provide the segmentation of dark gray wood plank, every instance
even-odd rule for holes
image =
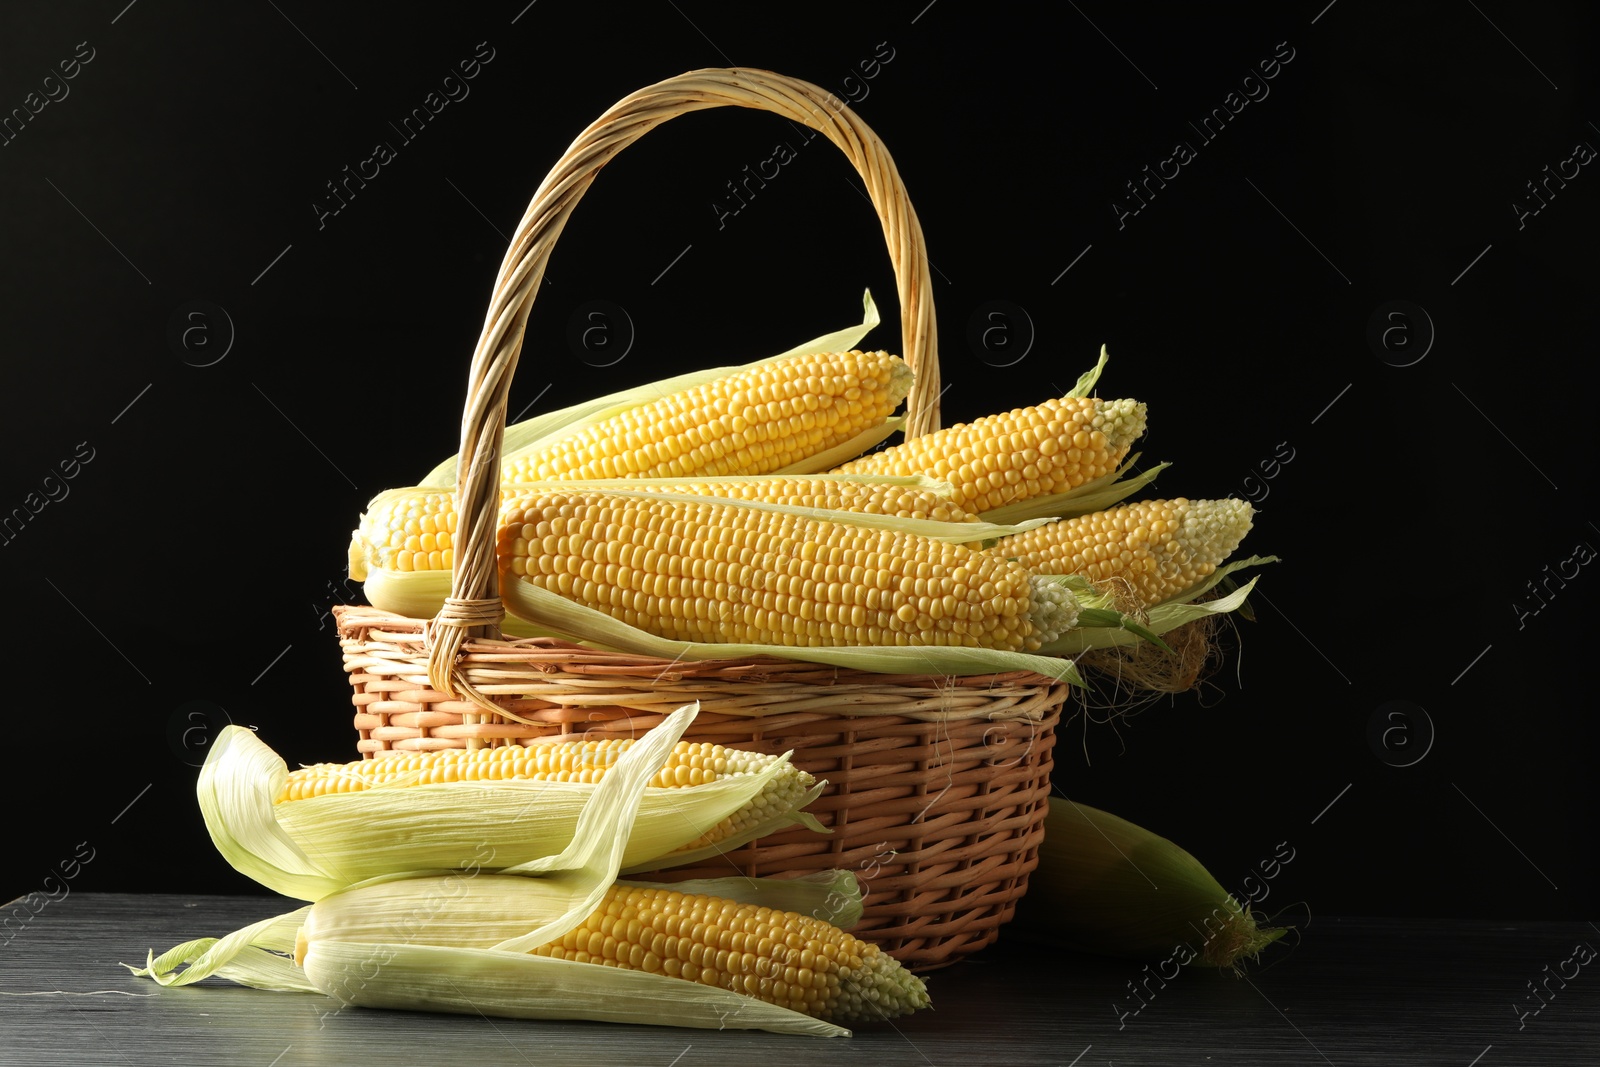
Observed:
[[[1245,979],[1191,968],[1168,981],[1134,963],[1050,951],[1012,938],[957,966],[929,975],[935,1009],[835,1041],[745,1032],[522,1021],[349,1009],[321,996],[261,992],[214,980],[181,989],[163,989],[118,967],[196,936],[214,936],[288,909],[290,902],[264,897],[73,894],[8,930],[0,954],[0,1065],[209,1063],[253,1067],[364,1063],[444,1063],[469,1059],[474,1066],[575,1064],[656,1067],[767,1063],[1090,1065],[1444,1064],[1485,1067],[1513,1064],[1590,1064],[1600,1061],[1600,975],[1592,964],[1565,982],[1552,976],[1580,943],[1600,944],[1600,934],[1588,923],[1493,923],[1318,919],[1300,932],[1298,944],[1270,951]]]

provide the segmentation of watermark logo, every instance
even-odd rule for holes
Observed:
[[[185,702],[172,712],[167,722],[166,733],[169,750],[186,765],[198,768],[204,764],[212,746],[231,721],[225,709],[212,701],[198,699]]]
[[[1421,706],[1407,700],[1393,700],[1380,705],[1370,715],[1367,727],[1367,738],[1370,749],[1380,761],[1391,767],[1401,768],[1416,765],[1430,753],[1435,737],[1435,731],[1430,716]]]
[[[1435,339],[1435,331],[1430,315],[1421,305],[1405,300],[1395,300],[1382,304],[1372,312],[1367,324],[1367,342],[1374,355],[1383,362],[1393,367],[1408,367],[1418,363],[1429,354]]]
[[[625,308],[611,301],[595,299],[577,306],[568,322],[567,335],[569,350],[587,365],[598,368],[611,367],[621,362],[630,352],[637,336],[632,319]]]
[[[222,306],[206,301],[194,300],[182,305],[174,311],[168,322],[167,337],[169,348],[181,361],[190,366],[203,368],[215,365],[229,354],[235,339],[235,332],[231,317]]]
[[[1021,305],[1005,300],[991,300],[978,307],[967,320],[967,345],[976,358],[989,366],[999,368],[1014,366],[1027,356],[1035,342],[1035,328],[1030,315]]]

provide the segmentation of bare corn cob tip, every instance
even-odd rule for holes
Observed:
[[[382,787],[392,788],[463,782],[547,781],[597,784],[630,746],[632,738],[560,742],[529,746],[511,745],[474,750],[447,749],[360,760],[342,764],[322,763],[291,770],[275,802],[286,803],[325,795],[359,792]],[[647,784],[655,788],[694,787],[732,777],[761,773],[785,758],[702,742],[679,741],[661,770]],[[817,781],[812,775],[788,763],[751,801],[681,849],[695,849],[733,837],[800,806]]]
[[[1146,405],[1136,400],[1062,397],[1036,405],[957,424],[862,457],[835,469],[835,473],[886,474],[922,474],[950,482],[955,488],[954,504],[977,514],[1036,497],[1066,492],[1113,472],[1146,427]]]
[[[404,572],[430,570],[450,570],[453,566],[453,547],[457,524],[453,492],[428,489],[390,490],[373,499],[362,516],[349,548],[349,576],[355,581],[364,581],[372,569]]]
[[[1127,596],[1148,607],[1188,590],[1205,579],[1235,551],[1252,526],[1254,512],[1250,502],[1234,498],[1192,501],[1181,498],[1132,502],[1099,512],[1067,519],[998,540],[989,550],[1020,562],[1034,573],[1077,574],[1112,592]]]
[[[534,949],[534,954],[597,964],[650,971],[726,989],[835,1023],[872,1022],[904,1015],[929,1005],[925,983],[876,946],[807,915],[656,888],[613,886],[599,909],[557,942]]]
[[[794,647],[943,645],[1033,651],[1052,638],[1059,611],[1034,602],[1035,584],[1024,567],[993,554],[924,537],[706,501],[659,500],[576,491],[525,496],[504,508],[497,552],[505,582],[525,581],[667,639],[697,642],[770,644]]]
[[[596,423],[542,448],[506,459],[502,481],[744,474],[765,474],[782,469],[856,437],[885,420],[909,391],[913,373],[897,355],[853,350],[785,358],[763,363],[678,392]]]

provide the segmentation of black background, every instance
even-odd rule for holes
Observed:
[[[1235,890],[1285,843],[1295,851],[1261,906],[1298,925],[1332,914],[1588,919],[1595,911],[1591,567],[1529,595],[1583,545],[1600,546],[1591,491],[1596,207],[1599,179],[1589,165],[1518,225],[1526,183],[1600,139],[1593,93],[1595,19],[1584,5],[1302,3],[1266,6],[968,4],[956,0],[847,6],[494,3],[423,14],[398,7],[117,1],[6,7],[0,17],[0,115],[20,106],[86,41],[94,57],[0,148],[0,290],[5,308],[3,513],[67,492],[6,534],[0,568],[11,631],[4,658],[11,801],[0,900],[51,888],[59,863],[94,850],[70,884],[77,891],[256,891],[211,849],[193,802],[195,723],[249,723],[291,763],[354,758],[351,706],[327,607],[356,595],[343,581],[347,537],[368,497],[416,479],[455,449],[466,371],[501,254],[536,185],[569,141],[617,98],[696,66],[748,65],[804,78],[847,98],[892,149],[925,230],[935,273],[946,423],[1048,398],[1110,348],[1100,393],[1149,403],[1146,461],[1171,460],[1160,495],[1252,496],[1260,512],[1246,549],[1279,555],[1211,686],[1116,723],[1070,722],[1056,751],[1061,790],[1173,837]],[[697,367],[746,361],[854,321],[869,286],[887,322],[867,343],[898,347],[896,291],[876,220],[845,160],[818,139],[721,227],[713,202],[796,131],[769,115],[720,108],[674,120],[609,165],[566,228],[533,311],[511,410],[539,410]],[[635,333],[625,359],[599,370],[568,345],[571,317],[595,299],[625,308]],[[483,43],[494,58],[412,142],[392,129]],[[1268,58],[1294,56],[1212,142],[1190,129]],[[1198,156],[1121,226],[1112,204],[1180,140]],[[383,140],[398,154],[336,214],[320,219],[314,204]],[[1367,340],[1374,311],[1402,299],[1427,310],[1434,339],[1414,311],[1386,349]],[[967,334],[1004,300],[1009,348],[973,349]],[[93,452],[69,482],[45,482],[83,443]]]

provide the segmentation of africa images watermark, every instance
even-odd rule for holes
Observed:
[[[1192,121],[1187,124],[1199,136],[1202,147],[1214,141],[1228,124],[1241,114],[1250,103],[1264,101],[1272,91],[1269,85],[1296,56],[1295,50],[1284,40],[1276,45],[1272,58],[1260,60],[1255,71],[1243,77],[1238,88],[1228,92],[1220,105],[1201,118],[1198,125]],[[1149,164],[1142,168],[1142,177],[1124,183],[1129,195],[1125,200],[1112,200],[1111,207],[1117,219],[1119,231],[1126,228],[1126,221],[1144,210],[1159,190],[1166,188],[1167,182],[1179,177],[1183,167],[1198,157],[1198,150],[1188,139],[1175,142],[1170,156],[1158,162],[1153,169]]]
[[[42,78],[39,89],[28,91],[20,106],[13,107],[8,114],[0,118],[0,147],[7,147],[51,104],[64,102],[72,91],[69,82],[80,74],[83,66],[91,62],[96,56],[96,50],[86,41],[77,43],[72,57],[60,60],[53,71]]]
[[[767,183],[781,175],[783,167],[797,158],[800,149],[815,140],[820,131],[813,127],[797,146],[787,141],[780,142],[774,147],[772,154],[752,168],[748,163],[742,169],[743,179],[730,179],[724,184],[730,199],[723,201],[713,200],[711,206],[718,223],[718,230],[725,229],[728,218],[738,215]],[[852,103],[860,103],[871,92],[867,83],[878,76],[883,67],[895,59],[896,51],[886,40],[877,44],[872,57],[858,61],[859,79],[855,74],[847,75],[842,84],[847,98]],[[836,114],[845,108],[846,103],[830,92],[825,104]]]
[[[82,467],[95,459],[96,452],[87,440],[77,444],[71,457],[58,461],[56,469],[42,478],[38,489],[27,493],[22,503],[0,517],[0,546],[8,546],[21,534],[22,530],[50,504],[64,501],[71,492],[70,482],[81,472]]]
[[[455,67],[459,74],[451,73],[443,78],[438,89],[430,90],[419,105],[402,118],[399,125],[388,123],[402,139],[401,146],[409,144],[450,104],[463,102],[471,92],[469,84],[496,55],[495,50],[485,41],[478,44],[472,57],[460,60]],[[325,182],[330,197],[323,200],[314,200],[312,206],[317,218],[319,230],[325,229],[327,219],[341,213],[369,181],[377,179],[384,167],[398,158],[398,151],[392,142],[386,140],[375,143],[371,154],[353,167],[345,165],[338,177]]]

